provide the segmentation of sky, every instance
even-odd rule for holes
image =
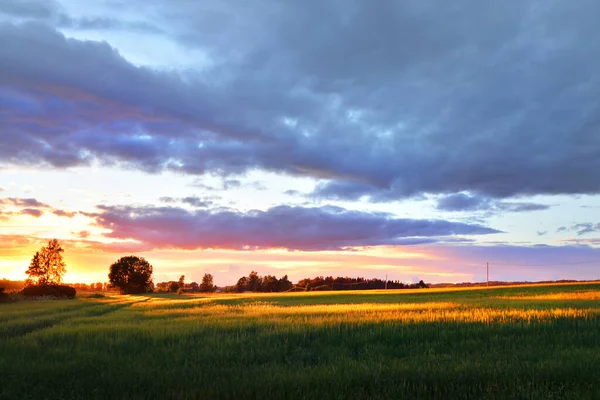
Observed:
[[[432,282],[486,281],[486,262],[490,264],[490,280],[519,281],[600,279],[600,74],[600,4],[595,0],[510,2],[405,0],[401,1],[315,0],[288,2],[269,0],[142,1],[138,0],[2,0],[0,8],[0,278],[23,279],[32,254],[54,237],[64,245],[68,282],[106,282],[110,263],[129,254],[145,257],[154,267],[154,282],[179,279],[199,281],[204,273],[212,273],[218,286],[232,284],[254,269],[260,274],[288,275],[291,280],[329,275]]]

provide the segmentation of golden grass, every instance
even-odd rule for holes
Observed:
[[[555,293],[539,295],[517,296],[505,296],[493,297],[497,299],[514,300],[600,300],[600,291],[589,291],[587,292],[573,292]]]
[[[385,304],[373,303],[290,306],[280,306],[265,302],[256,302],[234,305],[215,304],[205,299],[201,305],[198,301],[198,307],[186,308],[149,309],[143,313],[149,316],[169,316],[177,320],[196,321],[221,320],[233,320],[263,322],[271,324],[294,325],[333,325],[341,323],[372,323],[399,322],[408,324],[442,322],[495,324],[500,323],[528,323],[553,320],[561,318],[594,318],[600,316],[600,308],[579,308],[525,309],[507,308],[501,309],[475,306],[450,302],[398,303]],[[147,303],[139,303],[135,306],[145,307]]]

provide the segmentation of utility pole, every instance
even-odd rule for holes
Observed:
[[[388,275],[386,274],[385,288],[387,291],[388,283]]]
[[[486,262],[486,286],[489,286],[489,262]]]

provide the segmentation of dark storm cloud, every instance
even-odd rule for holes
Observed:
[[[454,194],[466,191],[490,199],[522,195],[600,192],[600,107],[596,100],[600,95],[600,56],[599,2],[591,1],[540,3],[531,0],[507,5],[463,0],[442,3],[430,1],[379,2],[339,1],[274,2],[267,0],[250,5],[239,1],[171,2],[151,6],[133,1],[122,7],[140,10],[166,38],[189,48],[202,49],[214,63],[201,72],[172,72],[134,66],[106,43],[67,39],[49,27],[41,24],[0,25],[0,71],[1,161],[21,165],[50,165],[57,168],[88,164],[93,161],[154,172],[175,170],[190,174],[239,174],[256,168],[323,179],[312,196],[337,199],[389,201],[426,194]],[[91,29],[109,30],[118,28],[139,31],[144,27],[127,27],[116,12],[86,24]],[[24,10],[18,2],[4,3],[4,12],[43,18],[43,0]],[[508,211],[529,211],[547,206],[526,203],[504,204]]]
[[[448,241],[463,241],[458,235],[482,235],[500,232],[484,226],[439,220],[422,220],[394,218],[386,214],[352,211],[330,206],[315,208],[280,206],[263,211],[238,212],[229,210],[200,210],[190,211],[175,207],[98,206],[100,213],[86,215],[95,218],[98,226],[111,230],[107,237],[118,239],[134,239],[151,248],[169,248],[198,249],[215,248],[243,250],[277,248],[309,251],[343,249],[351,247],[387,245],[402,245]]]
[[[444,196],[438,200],[436,208],[443,211],[479,211],[502,212],[526,212],[544,210],[551,208],[547,205],[527,202],[512,202],[495,200],[487,197],[476,195],[471,195],[464,193],[457,193]]]

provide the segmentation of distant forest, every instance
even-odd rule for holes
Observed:
[[[275,275],[260,276],[256,271],[252,271],[249,275],[239,278],[236,284],[219,288],[212,286],[212,276],[206,273],[200,286],[197,282],[185,283],[183,275],[178,281],[161,282],[155,285],[158,291],[173,292],[181,291],[202,292],[219,290],[225,292],[278,292],[301,291],[346,290],[398,289],[407,289],[426,288],[430,287],[422,279],[419,283],[410,284],[397,281],[387,281],[379,279],[366,279],[362,277],[323,277],[307,278],[300,280],[295,284],[290,281],[286,275],[278,279]],[[211,285],[214,290],[207,290]]]
[[[420,282],[411,284],[398,281],[387,281],[375,278],[371,279],[346,277],[319,276],[314,278],[305,278],[294,284],[289,280],[287,274],[280,278],[273,275],[260,276],[256,271],[252,271],[249,275],[239,278],[236,284],[219,288],[213,284],[213,276],[205,273],[201,283],[193,282],[185,282],[185,276],[181,276],[177,281],[160,282],[153,285],[154,291],[159,292],[222,292],[238,293],[249,292],[280,292],[303,291],[346,290],[398,289],[428,288],[430,285],[421,280]],[[82,283],[69,284],[78,291],[107,291],[112,289],[109,283],[98,282],[89,284]],[[0,279],[0,286],[8,291],[21,290],[25,285],[25,281],[15,281]]]

